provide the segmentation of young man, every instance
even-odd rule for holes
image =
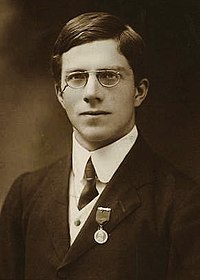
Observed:
[[[52,62],[56,91],[59,101],[65,110],[73,128],[73,136],[72,147],[65,158],[52,165],[32,173],[25,174],[18,178],[12,187],[4,205],[1,216],[0,242],[1,246],[0,257],[0,279],[32,279],[107,280],[135,279],[140,280],[151,280],[200,279],[200,219],[199,190],[197,186],[154,154],[139,134],[135,122],[135,108],[141,105],[146,96],[149,83],[145,76],[143,59],[144,45],[142,38],[129,26],[125,25],[116,17],[106,13],[87,13],[71,20],[63,28],[55,44]]]

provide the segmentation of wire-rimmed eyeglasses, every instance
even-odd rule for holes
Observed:
[[[104,87],[110,88],[115,86],[119,83],[121,75],[120,74],[118,71],[109,69],[104,69],[106,70],[101,70],[93,71],[95,70],[87,71],[78,71],[72,72],[67,75],[65,79],[66,84],[63,89],[62,91],[63,93],[67,86],[68,86],[73,89],[79,89],[85,87],[88,81],[89,75],[90,74],[95,74],[99,83]]]

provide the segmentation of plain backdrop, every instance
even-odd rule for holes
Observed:
[[[150,82],[149,96],[137,113],[137,124],[140,130],[152,147],[190,177],[200,183],[200,147],[199,143],[200,133],[200,30],[200,8],[199,1],[187,0],[168,1],[110,0],[89,0],[63,1],[31,0],[27,1],[17,0],[0,0],[0,132],[0,176],[1,180],[0,191],[0,206],[10,186],[14,179],[23,172],[34,170],[52,162],[65,154],[67,145],[69,145],[71,129],[64,112],[57,102],[50,70],[50,57],[53,44],[62,26],[71,18],[84,12],[95,11],[107,11],[119,16],[134,27],[145,39],[148,50],[148,75]]]

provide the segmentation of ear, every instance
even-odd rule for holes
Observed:
[[[63,92],[61,92],[60,86],[57,85],[59,84],[55,84],[55,89],[56,95],[60,104],[61,104],[64,109],[65,109],[65,105],[63,97]]]
[[[144,78],[145,79],[142,79],[139,83],[136,88],[136,90],[134,98],[134,107],[139,107],[143,101],[146,97],[148,92],[149,84],[149,83],[148,79]]]

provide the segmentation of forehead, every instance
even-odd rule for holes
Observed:
[[[62,55],[62,72],[67,72],[77,70],[92,70],[109,68],[112,69],[129,69],[130,67],[127,60],[124,55],[119,52],[118,47],[118,42],[112,39],[107,40],[96,41],[73,47]]]

